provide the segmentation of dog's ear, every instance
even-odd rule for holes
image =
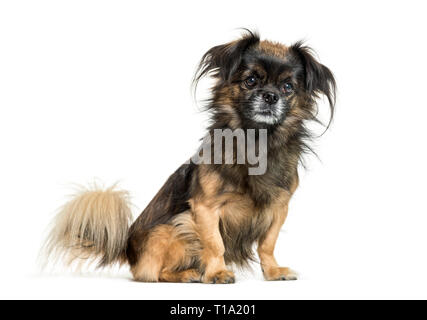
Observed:
[[[229,81],[231,77],[238,68],[241,63],[244,52],[249,48],[259,42],[260,39],[257,33],[246,30],[246,33],[239,39],[226,44],[216,46],[207,51],[203,56],[198,67],[194,79],[195,84],[203,77],[208,74],[214,77],[216,77],[224,81]]]
[[[333,73],[325,66],[317,61],[313,54],[313,50],[305,45],[301,42],[298,42],[290,47],[291,52],[295,54],[301,61],[304,71],[304,81],[305,89],[312,99],[315,100],[321,94],[325,95],[328,100],[331,112],[330,119],[328,126],[332,121],[336,99],[336,82]]]

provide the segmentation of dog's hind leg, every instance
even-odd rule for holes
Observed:
[[[137,262],[131,266],[131,270],[134,280],[144,282],[155,282],[159,281],[159,277],[164,264],[165,257],[168,250],[173,227],[169,225],[158,225],[150,231],[144,244]]]
[[[136,281],[151,282],[156,282],[160,281],[169,282],[199,282],[201,277],[200,273],[197,269],[198,264],[197,257],[199,250],[199,244],[195,237],[193,222],[189,213],[182,213],[169,224],[158,225],[151,230],[144,241],[144,245],[140,250],[140,255],[136,263],[131,267],[131,271]]]
[[[174,223],[173,235],[170,240],[170,243],[164,259],[163,268],[160,274],[159,281],[166,282],[200,282],[202,276],[198,268],[198,262],[196,257],[198,256],[200,249],[200,243],[195,239],[194,226],[190,214],[182,214],[172,222]]]

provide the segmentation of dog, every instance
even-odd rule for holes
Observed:
[[[247,30],[237,40],[211,48],[203,56],[194,78],[195,87],[203,77],[211,77],[214,81],[207,107],[211,119],[204,145],[196,154],[212,160],[212,155],[206,155],[216,148],[214,132],[227,130],[233,133],[239,130],[243,137],[243,150],[249,150],[249,134],[252,130],[252,149],[264,145],[265,169],[259,174],[249,174],[254,166],[246,155],[237,162],[241,155],[233,140],[232,153],[228,163],[187,161],[173,173],[133,224],[128,193],[113,186],[107,189],[91,188],[84,190],[64,205],[58,214],[45,246],[48,259],[63,258],[70,263],[77,260],[97,261],[99,268],[117,263],[129,265],[134,280],[146,282],[198,282],[223,284],[236,282],[234,273],[228,268],[232,265],[244,267],[255,260],[254,248],[256,243],[263,276],[267,280],[296,280],[298,275],[289,268],[279,266],[274,256],[274,249],[281,228],[287,216],[289,202],[298,185],[298,166],[304,153],[309,150],[310,133],[306,127],[307,121],[317,121],[317,101],[322,95],[327,98],[330,109],[329,127],[334,113],[336,90],[336,83],[332,72],[315,58],[312,50],[301,42],[288,46],[279,43],[261,39],[257,33]],[[221,147],[220,156],[225,156],[225,152]]]

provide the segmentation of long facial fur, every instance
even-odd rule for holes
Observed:
[[[317,106],[316,101],[320,95],[325,95],[328,99],[330,110],[330,118],[328,127],[333,118],[335,101],[336,84],[332,73],[327,67],[321,64],[316,60],[312,49],[299,42],[287,47],[281,44],[268,41],[261,41],[256,33],[248,31],[239,40],[211,48],[202,58],[194,79],[195,89],[198,83],[204,76],[211,76],[217,81],[212,89],[212,97],[207,104],[207,109],[211,112],[212,128],[229,127],[233,128],[264,127],[268,126],[253,122],[243,116],[249,100],[241,83],[248,74],[248,69],[254,66],[263,69],[269,74],[276,72],[280,68],[286,68],[297,85],[295,93],[288,102],[286,113],[290,120],[276,122],[270,129],[280,127],[293,131],[299,130],[295,125],[305,120],[316,120]]]

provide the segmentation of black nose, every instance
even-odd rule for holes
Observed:
[[[278,97],[275,93],[271,92],[267,92],[262,95],[262,96],[265,102],[271,105],[275,104],[278,100]]]

